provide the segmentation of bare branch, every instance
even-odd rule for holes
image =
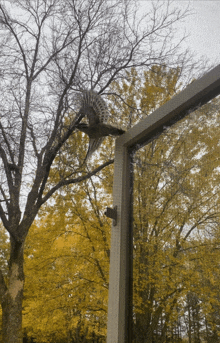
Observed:
[[[7,26],[13,35],[19,47],[22,56],[25,69],[27,80],[29,76],[28,69],[28,65],[26,59],[25,53],[21,43],[18,36],[13,27],[10,21],[13,22],[10,18],[8,14],[5,11],[2,5],[0,5],[0,9],[3,15],[2,19],[1,17],[1,22]]]
[[[59,188],[72,184],[78,183],[90,178],[95,175],[107,166],[114,163],[114,160],[110,160],[106,162],[92,171],[87,173],[86,175],[81,176],[77,178],[65,180],[60,181],[57,185],[52,188],[40,201],[40,203],[41,205],[47,201]]]
[[[12,162],[13,163],[15,163],[14,159],[14,155],[12,151],[11,147],[6,134],[4,129],[0,121],[0,128],[2,132],[2,136],[3,136],[5,142],[8,149],[9,155]]]

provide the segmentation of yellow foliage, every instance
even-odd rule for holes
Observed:
[[[51,342],[68,339],[68,335],[75,337],[79,335],[89,337],[93,335],[104,338],[106,334],[106,318],[108,298],[109,243],[110,233],[109,221],[103,214],[97,194],[99,187],[99,180],[90,180],[82,184],[74,190],[57,194],[54,207],[45,207],[41,214],[41,218],[33,225],[26,243],[26,258],[25,267],[26,281],[24,311],[24,327],[29,336],[35,337],[38,342]]]
[[[170,330],[183,318],[188,309],[197,306],[206,319],[209,326],[216,329],[215,308],[220,308],[219,289],[219,217],[220,213],[219,202],[220,181],[219,168],[219,142],[220,120],[216,112],[219,105],[218,98],[187,117],[136,153],[134,157],[134,222],[134,247],[133,251],[134,263],[133,281],[134,293],[134,326],[137,333],[147,328],[153,332],[166,328]],[[32,228],[26,244],[26,259],[25,266],[26,282],[24,312],[24,327],[29,336],[35,337],[39,343],[62,341],[79,337],[99,337],[101,342],[105,342],[108,298],[108,278],[110,242],[110,221],[104,216],[105,206],[111,206],[112,197],[113,166],[109,166],[98,175],[83,183],[63,189],[55,195],[51,208],[49,205],[43,209],[38,220]],[[140,75],[133,68],[120,83],[113,83],[112,94],[116,90],[120,97],[109,96],[112,123],[128,128],[163,104],[178,92],[179,69],[168,69],[164,66],[156,66]],[[86,153],[86,137],[79,132],[69,140],[67,148],[57,159],[57,163],[63,165],[63,169],[58,173],[55,166],[50,175],[51,179],[57,182],[62,176],[86,171],[89,165],[78,163]],[[114,145],[112,138],[107,138],[92,161],[94,167],[113,157]],[[76,146],[82,146],[82,150],[74,150]]]

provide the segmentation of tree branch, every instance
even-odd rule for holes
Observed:
[[[2,19],[2,21],[9,29],[13,35],[18,45],[21,52],[21,53],[23,60],[24,65],[26,74],[26,75],[27,80],[29,76],[28,73],[28,65],[27,63],[25,54],[20,41],[17,34],[16,33],[12,26],[9,22],[8,20],[9,16],[5,13],[5,10],[4,10],[2,5],[0,5],[0,9],[3,15],[4,18],[4,22]]]
[[[78,183],[90,178],[95,175],[107,166],[114,163],[114,161],[113,159],[106,162],[92,171],[83,176],[81,176],[77,178],[67,180],[63,180],[61,181],[48,192],[43,198],[38,200],[38,201],[40,204],[40,206],[44,203],[60,188],[67,185]]]

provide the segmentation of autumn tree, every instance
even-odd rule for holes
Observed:
[[[218,269],[217,265],[211,267],[212,249],[217,249],[219,243],[218,239],[213,243],[212,237],[214,232],[218,238],[220,216],[219,199],[219,97],[201,108],[194,111],[181,121],[139,151],[134,156],[134,224],[134,335],[134,342],[164,342],[169,339],[174,342],[173,330],[174,324],[183,320],[179,309],[183,309],[187,294],[192,294],[204,305],[200,306],[203,316],[209,317],[210,303],[214,303],[217,309],[217,288],[204,288],[212,273],[216,275]],[[126,102],[131,107],[127,111],[125,107],[125,101],[116,101],[112,109],[113,113],[117,112],[117,108],[121,108],[133,122],[139,118],[149,114],[164,103],[178,91],[179,79],[179,70],[163,67],[153,66],[150,71],[146,71],[143,79],[134,69],[127,74],[127,79],[122,82],[113,85],[119,94],[126,94]],[[197,332],[200,325],[204,327],[204,322],[196,323],[196,306],[193,310],[194,324],[193,335],[199,339],[201,332]],[[199,294],[208,294],[202,301]],[[204,243],[207,249],[205,254],[203,247]],[[199,265],[207,262],[205,268]],[[210,313],[215,313],[213,305]]]
[[[210,235],[205,244],[211,243],[210,238],[219,225],[220,217],[219,204],[220,196],[218,167],[219,163],[218,152],[219,120],[217,116],[219,100],[212,104],[208,104],[166,132],[136,155],[135,165],[136,181],[134,200],[135,205],[134,214],[134,283],[136,310],[136,324],[137,342],[143,342],[147,335],[147,342],[152,342],[156,333],[160,318],[163,317],[163,325],[160,331],[160,341],[165,342],[166,327],[175,319],[175,308],[180,306],[183,298],[188,290],[194,291],[199,289],[201,293],[206,292],[201,287],[201,280],[198,265],[192,261],[205,258],[201,251],[206,236]],[[199,338],[199,325],[193,328],[194,337]],[[197,307],[192,311],[194,324]],[[206,303],[211,300],[206,298]],[[204,273],[208,273],[208,267]]]
[[[32,226],[26,242],[25,255],[25,269],[26,279],[24,295],[24,329],[28,337],[33,337],[39,342],[74,342],[78,343],[91,341],[105,342],[108,298],[108,280],[110,241],[110,223],[105,215],[103,206],[109,205],[109,200],[100,196],[100,178],[93,178],[83,182],[78,190],[73,187],[65,194],[57,194],[54,207],[45,209],[41,215],[41,219]],[[99,175],[104,178],[103,174]]]
[[[187,54],[178,52],[179,42],[173,44],[173,25],[187,15],[176,9],[171,9],[169,2],[153,2],[151,10],[140,19],[136,1],[78,0],[39,0],[15,0],[9,3],[2,1],[0,5],[0,27],[1,113],[0,132],[1,130],[0,153],[1,158],[0,215],[2,222],[10,237],[10,256],[7,276],[0,274],[0,296],[3,313],[3,342],[8,343],[20,343],[22,339],[22,314],[21,316],[24,283],[23,256],[24,243],[30,227],[42,205],[60,188],[65,185],[78,182],[98,172],[112,161],[107,161],[102,165],[88,171],[82,168],[82,159],[73,159],[72,168],[68,176],[59,179],[56,184],[49,184],[50,169],[56,156],[63,148],[84,114],[80,112],[77,102],[78,94],[86,89],[94,89],[99,95],[107,93],[112,82],[124,78],[124,71],[132,67],[150,67],[153,63],[178,65],[182,68],[193,65]],[[64,125],[66,118],[71,112],[71,119],[68,126]]]
[[[98,174],[78,184],[65,186],[53,196],[53,206],[45,206],[39,213],[39,217],[31,227],[25,246],[25,272],[26,278],[24,294],[23,326],[26,336],[35,338],[39,342],[74,342],[78,343],[87,342],[106,342],[106,331],[109,275],[110,239],[110,221],[104,214],[106,207],[111,205],[113,166],[109,165]],[[51,170],[51,177],[55,182],[60,173],[68,173],[68,167],[75,152],[86,154],[86,143],[89,139],[78,132],[70,138],[69,150],[62,157],[62,168],[57,169],[56,164],[60,166],[60,155],[56,158],[55,165]],[[106,156],[104,152],[107,148],[111,158],[112,138],[108,138],[100,149],[101,156],[94,156],[93,163],[102,164]],[[81,144],[85,148],[80,148]]]
[[[135,156],[134,221],[134,329],[136,341],[140,342],[148,336],[148,341],[166,342],[170,340],[174,342],[181,338],[180,325],[187,331],[189,312],[193,320],[188,331],[194,337],[204,337],[204,330],[196,330],[204,325],[204,320],[199,322],[202,316],[206,319],[206,337],[215,337],[218,330],[218,317],[216,313],[219,304],[217,296],[218,292],[218,255],[219,191],[218,156],[219,118],[218,114],[219,100],[216,99],[193,114],[146,147]],[[108,281],[109,247],[109,237],[110,229],[103,212],[111,202],[113,167],[109,166],[98,174],[78,184],[63,187],[53,196],[53,207],[48,206],[41,209],[39,220],[35,222],[26,241],[25,259],[26,283],[24,310],[24,326],[28,335],[35,337],[39,341],[56,342],[73,339],[77,342],[100,340],[105,342]],[[145,79],[141,79],[135,69],[127,72],[125,80],[120,83],[113,83],[110,91],[112,122],[118,106],[122,114],[119,119],[123,125],[132,126],[137,121],[173,96],[178,89],[179,70],[165,67],[153,66],[150,70],[143,73]],[[60,178],[67,178],[73,167],[73,159],[83,159],[86,153],[87,136],[77,132],[69,138],[68,142],[56,157],[49,176],[51,185],[56,185]],[[112,156],[113,150],[112,137],[105,141],[92,162],[95,167],[106,162],[106,150]],[[185,306],[188,293],[199,301],[199,316],[196,317],[197,305]],[[122,93],[125,97],[119,104]],[[69,117],[64,123],[68,125]],[[184,324],[184,310],[186,319]]]
[[[26,280],[24,310],[24,327],[29,337],[32,336],[39,341],[53,341],[65,340],[71,343],[71,338],[78,343],[96,339],[105,342],[106,332],[108,285],[109,245],[110,227],[104,215],[104,209],[111,204],[113,169],[110,165],[100,172],[98,177],[94,176],[78,185],[65,187],[53,197],[54,204],[52,208],[48,207],[41,211],[41,219],[32,225],[29,236],[26,241],[26,260],[25,267]],[[64,150],[63,154],[56,157],[54,166],[51,170],[50,177],[52,182],[56,183],[60,173],[68,175],[73,155],[85,154],[85,137],[79,132],[69,138],[68,149]],[[163,85],[165,91],[173,89],[179,77],[178,71],[155,66],[149,71],[144,74],[150,88],[149,95],[149,103],[156,104],[155,98],[163,91],[158,92],[158,87],[153,87],[153,82]],[[106,150],[110,157],[113,151],[112,137],[105,140],[99,151],[99,155],[93,157],[93,164],[102,164],[106,159]],[[141,85],[141,80],[138,80],[136,69],[126,73],[126,78],[131,80],[133,91],[135,91],[134,84]],[[130,111],[122,111],[121,124],[133,125],[137,119],[134,114],[132,115],[133,123],[130,122]],[[132,105],[127,96],[126,88],[122,90],[130,109]],[[169,98],[163,97],[165,102]]]

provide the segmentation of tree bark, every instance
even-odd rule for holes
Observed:
[[[2,311],[3,343],[23,343],[22,326],[22,309],[23,291],[24,283],[23,260],[23,243],[19,243],[12,238],[11,239],[11,249],[9,265],[8,286],[6,291],[2,298]]]

